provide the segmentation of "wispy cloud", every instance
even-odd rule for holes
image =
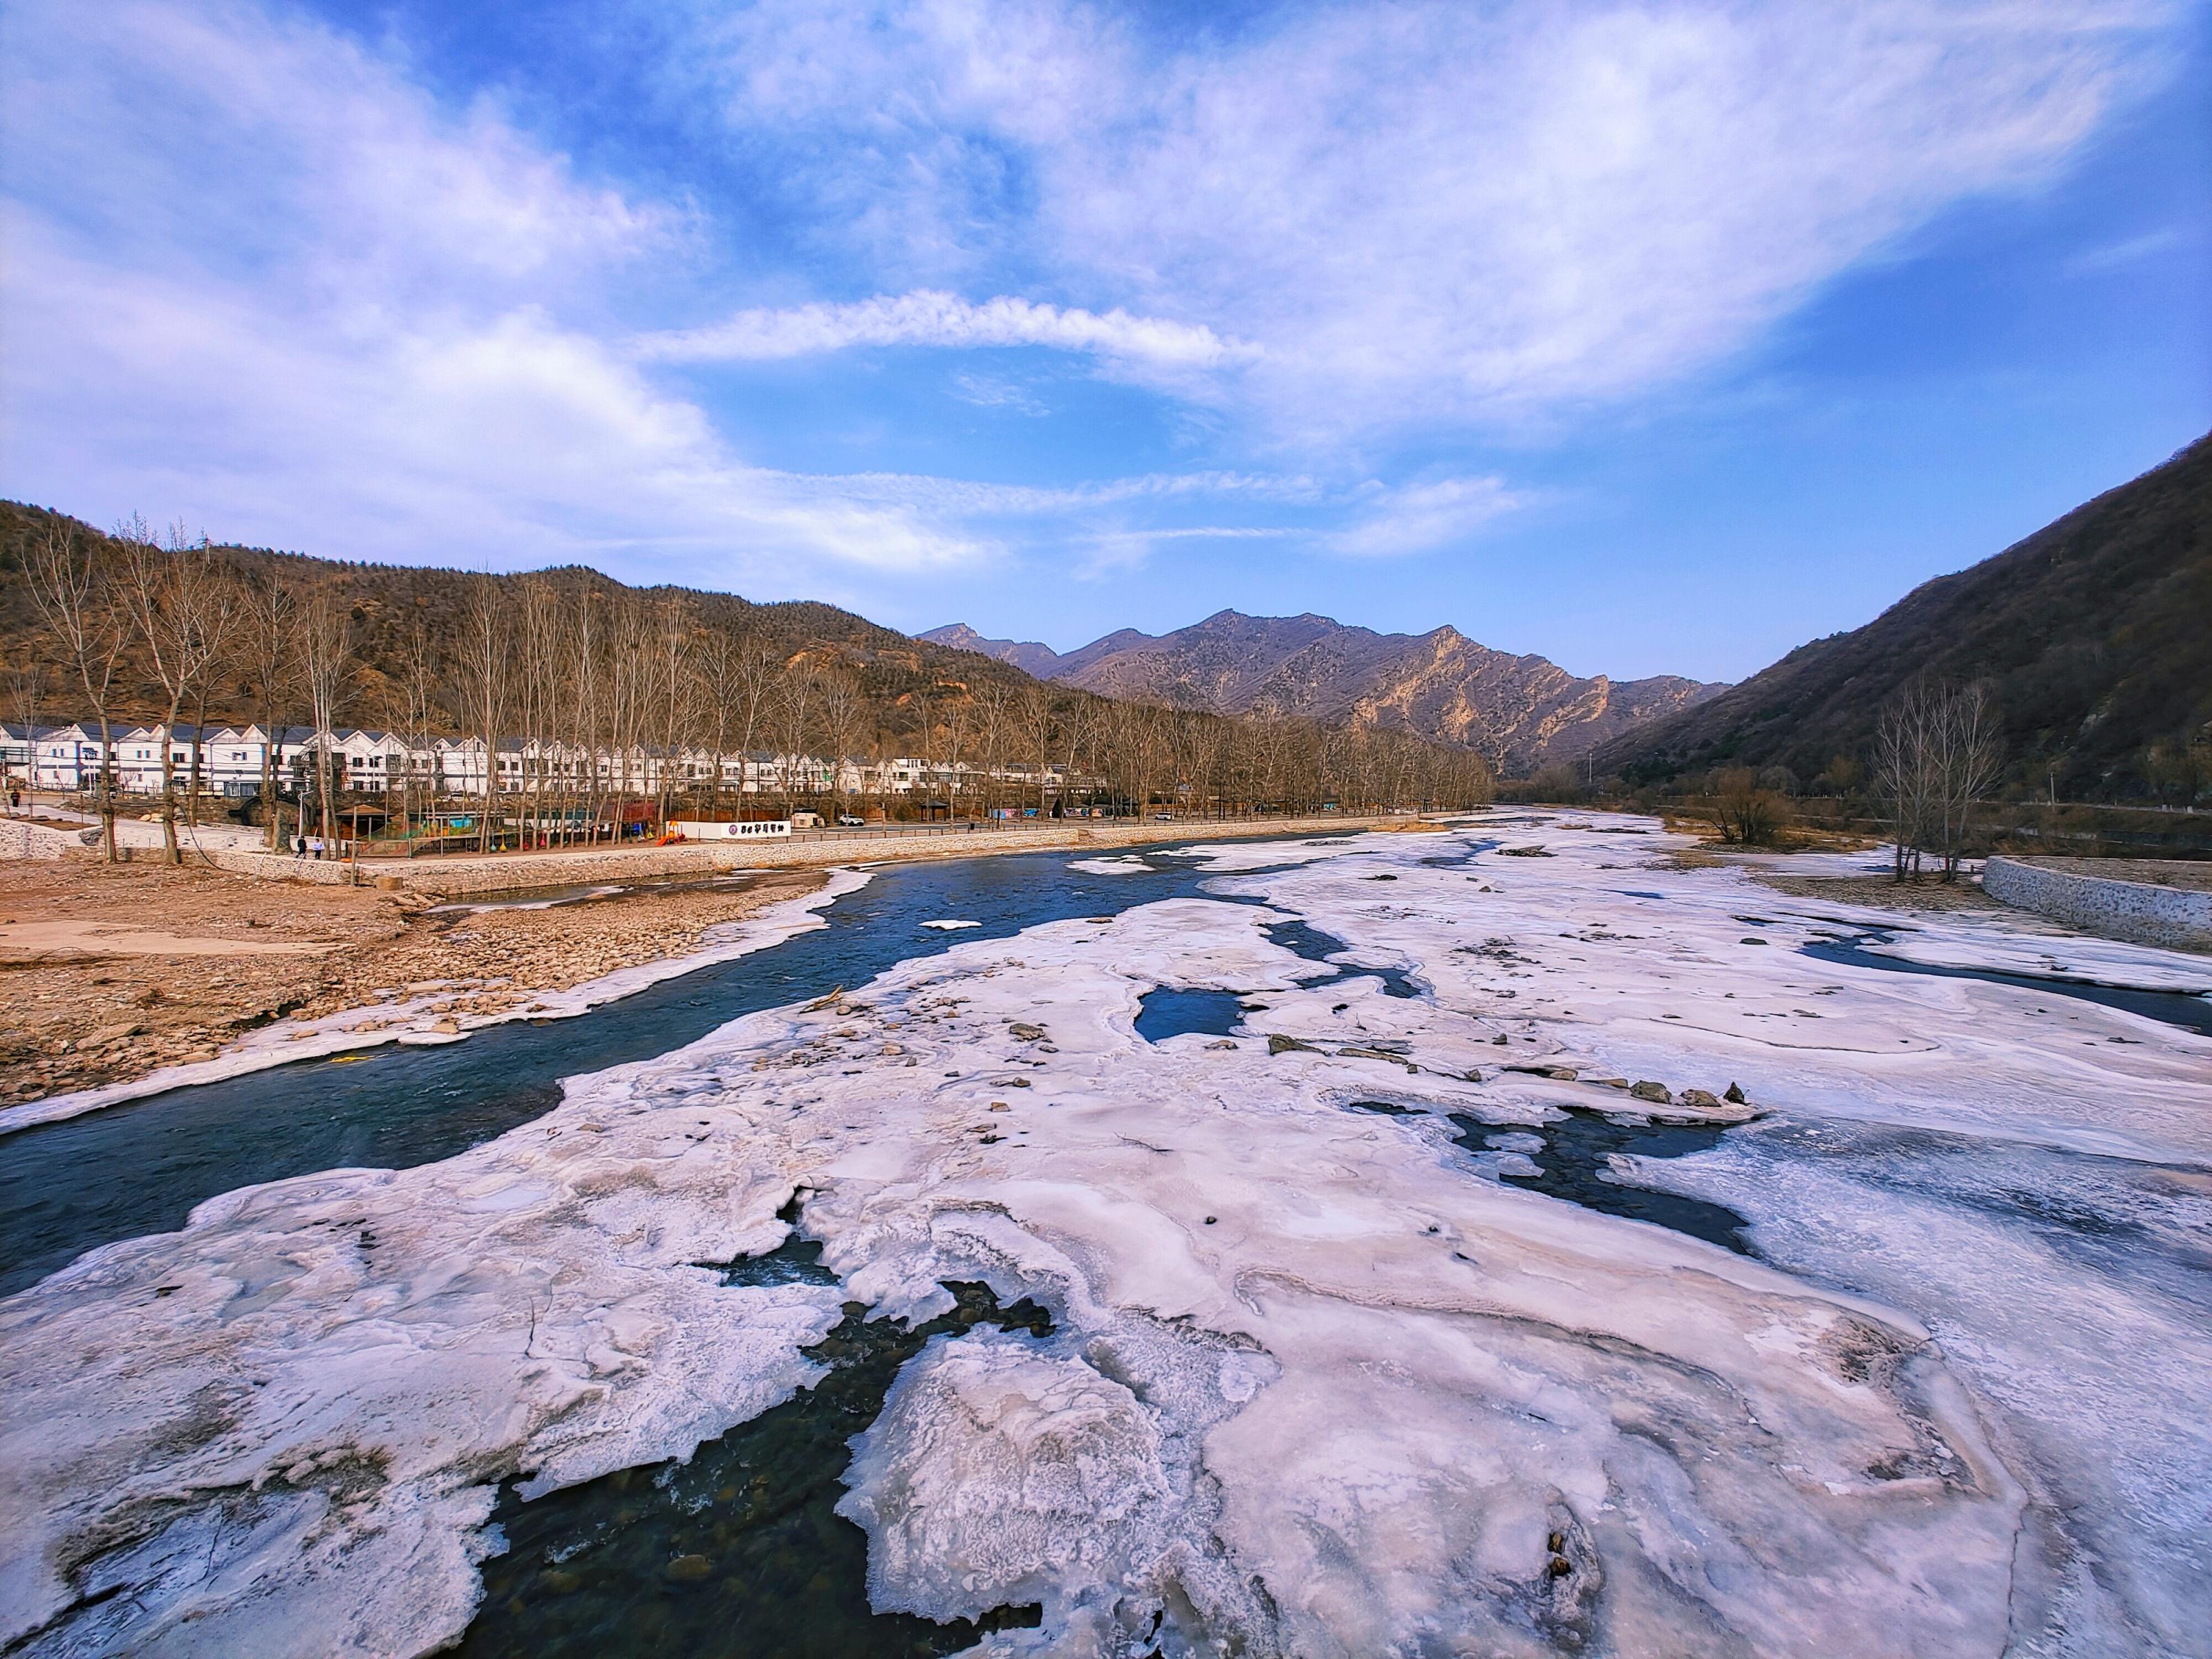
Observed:
[[[1528,498],[1496,477],[1446,478],[1393,489],[1376,488],[1347,526],[1324,538],[1323,544],[1333,552],[1359,557],[1391,557],[1428,552],[1467,540],[1497,519],[1526,506]]]
[[[2190,246],[2196,236],[2179,227],[2171,226],[2097,247],[2069,259],[2065,269],[2074,275],[2097,275],[2132,267]]]
[[[1257,8],[1231,27],[1183,30],[1069,0],[766,0],[718,18],[700,61],[722,64],[723,111],[747,144],[772,150],[792,191],[833,205],[823,228],[881,271],[974,275],[1006,265],[1039,272],[1145,314],[1172,314],[1195,362],[1215,339],[1249,345],[1243,407],[1261,429],[1314,442],[1439,421],[1526,422],[1638,394],[1722,363],[1817,289],[1962,198],[2030,185],[2072,155],[2111,110],[2161,75],[2178,7],[2163,0],[2008,0],[2001,4],[1692,0],[1574,8],[1546,0]]]
[[[1086,581],[1141,568],[1164,547],[1190,542],[1210,543],[1302,538],[1304,532],[1281,527],[1241,526],[1197,525],[1102,532],[1088,535],[1082,541],[1083,554],[1073,574]]]
[[[648,334],[638,342],[637,353],[646,360],[681,362],[776,360],[864,347],[991,348],[1043,346],[1177,369],[1214,368],[1256,356],[1255,349],[1204,327],[1132,315],[1119,307],[1103,313],[1003,296],[975,304],[946,292],[927,290],[851,303],[748,309],[709,327]]]
[[[28,0],[10,27],[6,293],[0,307],[9,490],[94,515],[179,512],[221,533],[343,556],[524,563],[654,550],[758,592],[811,592],[823,562],[860,570],[927,572],[989,562],[1000,546],[925,504],[860,495],[830,481],[751,465],[731,451],[701,405],[653,382],[622,347],[606,309],[641,264],[682,245],[685,216],[581,178],[483,106],[447,113],[392,65],[331,32],[234,3],[78,8]]]
[[[999,377],[964,372],[951,376],[952,393],[962,401],[981,408],[1006,410],[1030,418],[1042,418],[1050,415],[1051,409],[1024,386]]]
[[[698,99],[686,137],[726,144],[727,173],[670,167],[647,189],[579,161],[495,97],[435,94],[400,45],[374,46],[274,0],[17,0],[9,9],[0,141],[8,156],[0,344],[8,490],[94,514],[181,513],[219,532],[350,556],[528,562],[618,556],[770,594],[1145,550],[1203,538],[1279,538],[1301,553],[1380,559],[1459,545],[1527,501],[1500,477],[1403,478],[1387,462],[1395,434],[1558,420],[1710,369],[1817,289],[1951,203],[2041,179],[2155,70],[2174,9],[2154,0],[1906,5],[1890,0],[1626,0],[1601,11],[1544,0],[1260,7],[1204,29],[1064,0],[779,0],[695,11],[663,90]],[[1050,349],[1093,374],[1169,393],[1149,406],[1184,428],[1113,477],[1104,422],[1024,428],[1070,447],[1011,481],[853,470],[856,446],[818,445],[822,471],[760,465],[684,367],[896,349],[971,355],[924,369],[931,391],[1028,413],[1027,392],[979,368],[988,351]],[[738,224],[773,223],[764,246],[732,254]]]

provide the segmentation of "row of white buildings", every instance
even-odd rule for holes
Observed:
[[[760,752],[717,757],[708,751],[639,748],[624,754],[504,738],[488,749],[479,738],[438,738],[412,745],[390,732],[354,728],[321,732],[311,727],[117,726],[112,726],[105,750],[112,787],[122,794],[160,794],[166,746],[178,787],[185,787],[197,762],[201,792],[242,799],[261,792],[272,754],[277,787],[289,795],[313,787],[319,757],[327,754],[336,787],[372,796],[414,790],[434,795],[481,798],[490,772],[501,794],[566,790],[652,795],[712,787],[719,768],[720,788],[737,794],[972,795],[995,780],[1005,791],[1060,788],[1059,772],[1016,766],[992,769],[905,757],[872,763]],[[82,722],[52,727],[0,724],[0,763],[9,780],[42,789],[82,793],[94,787],[103,766],[103,744],[98,724]]]

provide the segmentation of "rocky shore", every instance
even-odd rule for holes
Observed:
[[[498,1013],[627,967],[695,951],[708,929],[812,890],[824,879],[818,871],[769,871],[708,885],[644,888],[597,901],[541,908],[442,909],[428,896],[263,881],[218,869],[67,861],[10,861],[0,906],[0,992],[9,1012],[0,1042],[0,1106],[134,1079],[165,1066],[213,1058],[233,1040],[282,1018],[311,1019],[400,995],[430,998],[428,1012],[453,1018]]]

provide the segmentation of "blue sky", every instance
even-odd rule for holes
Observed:
[[[353,5],[222,0],[15,0],[0,23],[7,257],[0,321],[0,490],[105,523],[136,510],[227,538],[344,557],[507,568],[586,561],[623,576],[835,601],[908,630],[953,620],[1067,648],[1122,625],[1162,632],[1226,606],[1419,631],[1441,624],[1584,672],[1739,678],[1808,637],[1861,623],[1928,575],[1961,568],[2161,459],[2212,425],[2212,150],[2206,9],[2164,0],[1285,5],[1091,7],[1061,0]]]

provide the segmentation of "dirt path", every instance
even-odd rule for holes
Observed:
[[[431,915],[432,901],[416,895],[274,883],[210,869],[71,860],[0,864],[0,1106],[135,1078],[164,1066],[211,1057],[243,1032],[290,1015],[310,1018],[374,1003],[391,990],[447,993],[452,1013],[495,1012],[628,966],[696,951],[708,927],[813,890],[823,879],[817,871],[761,872],[735,884],[647,890],[590,904]]]

